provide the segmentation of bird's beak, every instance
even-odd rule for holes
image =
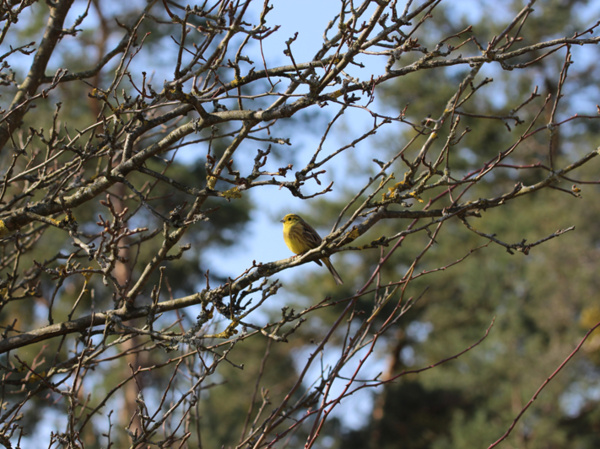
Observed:
[[[282,223],[284,223],[284,220],[282,219],[279,221]]]

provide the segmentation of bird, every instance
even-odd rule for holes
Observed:
[[[294,214],[288,214],[279,222],[283,223],[283,235],[285,243],[292,252],[296,254],[300,254],[317,247],[321,244],[322,240],[317,231],[298,215]],[[336,283],[340,285],[344,283],[330,261],[329,257],[324,257],[319,260],[314,260],[318,265],[322,265],[321,260],[331,273]]]

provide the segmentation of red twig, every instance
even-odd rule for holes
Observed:
[[[487,448],[491,449],[495,447],[501,442],[507,438],[514,428],[521,417],[537,398],[541,392],[550,382],[564,367],[580,349],[584,343],[594,330],[600,327],[600,322],[599,322],[591,328],[585,335],[576,347],[558,367],[543,383],[536,391],[532,397],[515,418],[510,426],[504,434],[496,441]]]

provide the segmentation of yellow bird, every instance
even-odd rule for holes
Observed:
[[[317,247],[321,244],[322,240],[316,230],[307,223],[299,216],[295,214],[288,214],[279,222],[283,223],[283,235],[285,243],[292,252],[296,254],[300,254]],[[329,270],[338,285],[344,284],[342,280],[330,261],[329,257],[323,257],[321,260]],[[314,261],[321,266],[319,259]]]

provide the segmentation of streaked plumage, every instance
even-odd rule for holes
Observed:
[[[295,214],[287,214],[281,221],[283,224],[283,234],[285,243],[292,252],[296,254],[300,254],[317,247],[321,244],[322,240],[318,233],[307,223],[299,216]],[[329,270],[338,285],[343,284],[343,281],[331,263],[328,256],[321,259],[321,260]],[[317,264],[321,265],[321,261],[315,260]]]

